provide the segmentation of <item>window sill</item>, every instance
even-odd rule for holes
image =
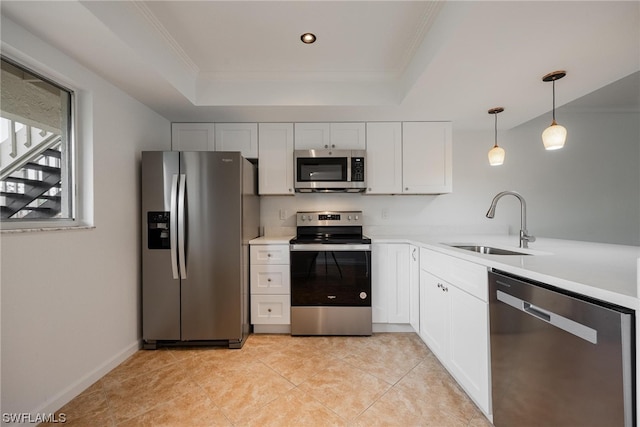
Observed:
[[[92,225],[79,225],[77,226],[49,226],[26,228],[4,229],[0,229],[0,234],[9,234],[18,233],[35,232],[60,231],[77,230],[86,230],[95,229],[96,227]]]

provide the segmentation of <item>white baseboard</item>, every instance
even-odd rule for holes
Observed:
[[[401,333],[410,332],[416,332],[410,324],[397,324],[377,323],[373,323],[373,329],[372,327],[374,333],[379,332],[377,333],[386,332],[397,332]]]
[[[120,364],[140,349],[141,345],[140,341],[135,341],[98,367],[64,389],[47,401],[40,407],[31,412],[31,414],[45,414],[54,413],[114,368]]]
[[[416,332],[410,324],[397,324],[377,323],[373,323],[372,329],[374,333],[389,332],[397,332],[401,333],[412,332]],[[253,325],[253,333],[258,334],[290,334],[291,330],[290,325]]]
[[[290,325],[253,325],[253,333],[260,334],[291,334],[291,329]]]

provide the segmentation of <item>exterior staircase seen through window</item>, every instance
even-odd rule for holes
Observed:
[[[0,153],[2,162],[0,173],[0,216],[1,220],[12,219],[38,219],[59,217],[61,212],[61,192],[62,163],[61,140],[60,135],[42,132],[34,132],[35,128],[24,126],[20,131],[30,136],[22,139],[19,131],[0,143],[2,149]],[[18,143],[21,139],[28,142],[26,150],[23,143]]]

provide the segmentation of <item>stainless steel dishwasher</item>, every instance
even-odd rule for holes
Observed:
[[[635,378],[634,311],[610,305],[513,275],[494,270],[489,273],[490,295],[490,328],[493,419],[495,427],[552,426],[564,427],[607,426],[631,426],[636,424],[635,403]]]

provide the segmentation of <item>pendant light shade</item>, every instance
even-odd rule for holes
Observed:
[[[497,107],[489,110],[488,111],[489,114],[493,114],[495,118],[494,125],[494,147],[489,151],[488,156],[489,162],[491,166],[498,166],[504,163],[505,154],[505,150],[498,146],[497,139],[497,114],[505,110],[501,107]]]
[[[567,132],[566,128],[557,123],[555,117],[555,81],[561,79],[566,75],[566,71],[555,71],[543,76],[542,80],[545,82],[551,81],[553,86],[553,97],[552,122],[550,126],[543,131],[542,136],[543,144],[546,150],[556,150],[562,148],[564,145],[566,140]]]
[[[561,125],[558,125],[554,120],[550,126],[543,131],[542,136],[543,144],[546,150],[556,150],[562,148],[564,145],[566,140],[567,132],[566,128]]]
[[[488,156],[489,162],[491,166],[498,166],[503,164],[504,162],[505,154],[505,150],[499,146],[495,146],[489,151]]]

